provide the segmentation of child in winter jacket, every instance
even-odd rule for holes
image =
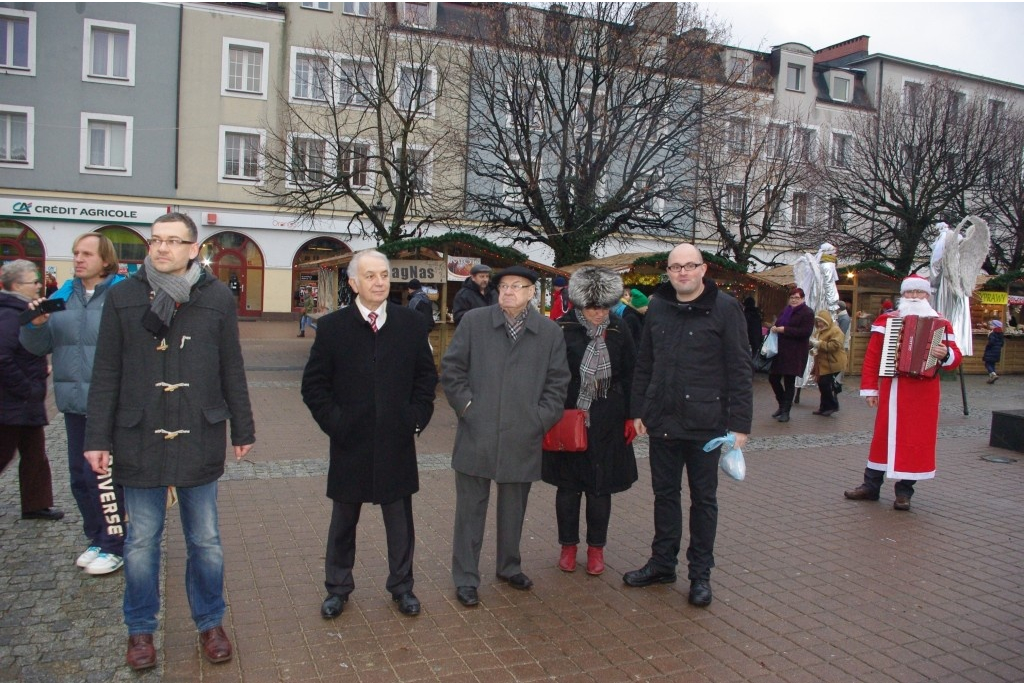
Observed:
[[[991,329],[983,355],[983,361],[987,372],[989,373],[988,384],[993,384],[999,377],[995,370],[995,364],[999,362],[1001,357],[1001,353],[1004,343],[1003,327],[1001,321],[997,320],[992,320],[989,325]]]

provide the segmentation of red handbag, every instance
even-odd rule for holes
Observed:
[[[566,409],[558,423],[545,434],[543,441],[543,449],[547,451],[572,452],[581,452],[587,450],[587,444],[586,411],[578,409]]]

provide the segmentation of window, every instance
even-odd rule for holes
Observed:
[[[767,129],[766,150],[766,156],[770,158],[781,159],[786,157],[788,150],[788,127],[782,124],[769,124]]]
[[[794,146],[797,159],[804,161],[812,160],[814,148],[815,132],[813,129],[799,128],[794,131]]]
[[[749,121],[742,119],[731,119],[728,125],[727,142],[729,149],[734,152],[741,153],[748,153],[750,149],[750,144]]]
[[[805,82],[804,77],[805,67],[799,65],[787,64],[787,83],[786,88],[789,90],[804,92],[805,88]]]
[[[763,210],[765,227],[775,226],[782,222],[782,213],[781,208],[782,199],[778,193],[777,188],[770,186],[766,188],[764,195],[764,205]]]
[[[793,192],[791,199],[791,222],[794,227],[805,227],[808,225],[809,205],[809,197],[807,193],[803,192]]]
[[[221,94],[231,96],[267,98],[267,70],[265,66],[269,52],[269,44],[267,43],[228,38],[223,39],[222,87]]]
[[[261,151],[264,145],[265,133],[258,129],[241,128],[220,126],[220,181],[228,183],[251,184],[260,181],[259,163]]]
[[[418,2],[403,2],[403,20],[406,24],[418,27],[426,28],[430,28],[430,3]]]
[[[750,62],[749,58],[735,56],[730,59],[729,66],[729,78],[734,80],[738,83],[746,83],[749,81]]]
[[[990,124],[993,126],[999,126],[1002,122],[1006,107],[1006,102],[994,99],[989,99],[989,110]]]
[[[135,79],[135,25],[131,24],[85,19],[83,67],[83,80],[133,86]]]
[[[369,64],[353,59],[339,59],[338,64],[338,99],[340,104],[356,106],[367,106],[369,102],[367,95],[371,93],[374,87],[374,73],[372,68]]]
[[[36,13],[32,11],[26,11],[0,7],[0,69],[7,73],[33,76],[35,72],[35,39]]]
[[[915,150],[914,146],[907,144],[902,144],[900,151],[900,162],[901,170],[904,176],[909,179],[914,177],[917,166],[917,160],[915,154]]]
[[[503,204],[509,207],[522,208],[525,204],[525,199],[518,181],[528,178],[526,166],[518,159],[514,159],[509,161],[509,168],[505,179],[503,182]]]
[[[917,113],[918,109],[921,105],[923,94],[923,84],[914,82],[905,82],[903,86],[903,96],[904,112],[912,115]]]
[[[951,91],[949,95],[949,112],[951,121],[958,122],[966,111],[967,94],[961,91]]]
[[[545,23],[545,17],[543,11],[528,7],[510,6],[506,8],[506,16],[508,37],[516,44],[529,45],[534,44],[543,34]]]
[[[343,2],[342,5],[343,13],[351,15],[367,17],[370,16],[370,2]]]
[[[599,91],[596,95],[590,90],[581,90],[576,109],[575,125],[577,136],[584,136],[588,130],[593,138],[600,138],[606,121],[605,112],[605,95],[603,91]]]
[[[397,82],[398,82],[397,103],[399,108],[409,114],[423,114],[428,116],[433,114],[436,84],[436,72],[431,66],[406,64],[398,67]]]
[[[331,2],[302,2],[301,4],[302,8],[309,9],[324,11],[330,11]],[[352,3],[344,3],[347,4],[354,4]]]
[[[322,183],[324,179],[326,144],[322,138],[295,135],[291,139],[289,168],[290,172],[289,182],[294,185],[316,185]]]
[[[410,191],[415,195],[431,194],[432,178],[432,164],[429,158],[429,151],[425,149],[413,148],[409,147],[405,149],[406,160]],[[401,150],[395,149],[396,161],[400,161]]]
[[[833,133],[832,138],[832,150],[831,161],[834,167],[847,168],[850,166],[851,147],[851,136],[846,134]]]
[[[370,148],[368,144],[352,141],[342,151],[338,166],[338,175],[353,188],[370,188],[369,170]]]
[[[844,231],[846,227],[845,214],[847,206],[845,201],[840,198],[832,198],[829,202],[829,214],[828,221],[829,229],[836,233],[840,233]]]
[[[665,201],[661,194],[663,193],[662,172],[659,171],[646,174],[640,177],[637,191],[647,196],[643,199],[642,206],[644,211],[651,214],[660,216],[664,210],[665,205]]]
[[[743,211],[744,207],[744,196],[745,190],[743,185],[737,184],[728,184],[725,189],[722,206],[723,210],[739,216]]]
[[[0,105],[0,168],[34,168],[33,154],[34,130],[34,109],[30,107]]]
[[[540,131],[544,129],[540,99],[541,91],[539,86],[535,86],[531,89],[522,83],[511,86],[508,90],[506,107],[507,111],[507,127],[512,128],[518,126],[528,126],[530,131]]]
[[[850,94],[851,80],[847,78],[835,76],[832,81],[832,99],[841,102],[849,102],[851,98]]]
[[[80,169],[82,173],[114,175],[131,175],[133,125],[133,117],[113,115],[81,113],[81,150]]]
[[[323,102],[328,101],[328,94],[332,92],[330,68],[326,57],[318,55],[296,53],[294,59],[293,87],[292,94],[295,99],[312,100]]]

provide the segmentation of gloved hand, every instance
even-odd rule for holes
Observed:
[[[637,435],[635,428],[633,419],[626,419],[625,424],[625,433],[624,431],[626,445],[630,445]]]

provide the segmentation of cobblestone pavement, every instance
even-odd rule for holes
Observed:
[[[878,502],[847,502],[841,491],[860,482],[874,414],[855,395],[856,378],[848,378],[842,411],[830,418],[815,417],[816,391],[805,394],[788,425],[771,421],[772,397],[763,374],[757,377],[754,434],[745,451],[748,474],[742,483],[722,477],[713,605],[703,611],[686,605],[687,582],[642,589],[623,587],[620,575],[646,561],[652,531],[650,481],[644,439],[637,442],[641,481],[615,498],[604,575],[559,572],[552,487],[534,486],[524,533],[524,568],[536,582],[532,592],[518,592],[487,575],[493,564],[493,519],[483,547],[481,606],[465,610],[454,600],[449,568],[454,485],[448,462],[456,420],[439,394],[434,421],[419,439],[422,490],[414,498],[417,531],[416,590],[425,610],[414,620],[400,615],[383,587],[387,567],[383,528],[376,507],[366,506],[358,535],[356,589],[343,615],[332,622],[319,618],[329,504],[324,496],[327,444],[300,401],[298,384],[311,339],[294,339],[294,324],[246,322],[241,327],[259,440],[247,461],[229,464],[220,489],[220,518],[226,560],[227,628],[236,644],[236,659],[215,667],[201,661],[183,587],[185,556],[176,510],[171,510],[165,551],[165,605],[158,634],[159,667],[140,676],[123,666],[125,633],[121,618],[122,573],[91,578],[72,564],[86,544],[68,484],[63,420],[51,407],[47,439],[57,505],[68,513],[62,522],[20,521],[16,466],[0,475],[0,681],[247,681],[873,681],[1024,681],[1024,455],[987,447],[992,410],[1024,409],[1024,377],[1004,377],[991,387],[980,377],[966,378],[969,415],[964,415],[958,381],[944,382],[937,479],[919,484],[911,513],[893,512],[891,483]]]

